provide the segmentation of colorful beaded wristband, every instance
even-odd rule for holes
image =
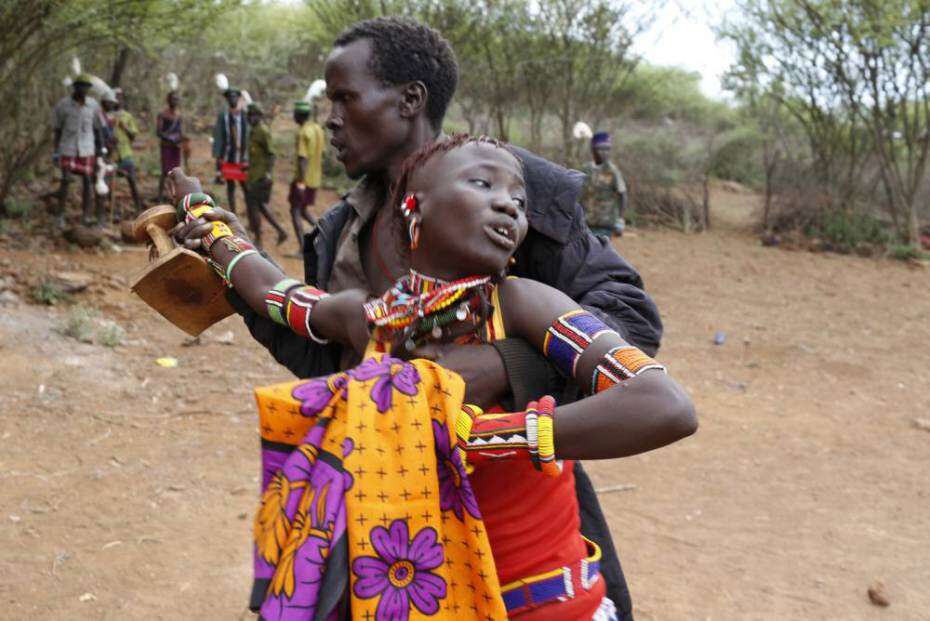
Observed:
[[[320,300],[329,296],[326,292],[311,286],[307,285],[294,289],[290,294],[286,308],[286,317],[287,325],[295,332],[309,338],[318,344],[325,345],[329,343],[329,339],[324,339],[316,335],[311,328],[310,321],[312,309]]]
[[[604,356],[602,360],[596,367],[592,377],[591,394],[599,393],[648,370],[657,370],[666,371],[665,367],[634,346],[628,345],[620,345],[609,350]]]
[[[215,203],[210,196],[202,192],[186,194],[179,202],[176,208],[178,219],[188,222],[199,217],[215,207]],[[233,235],[231,229],[223,222],[214,221],[210,231],[202,239],[203,247],[208,251],[216,241]]]
[[[612,332],[609,327],[588,311],[579,309],[562,315],[548,328],[544,341],[543,350],[545,355],[564,376],[570,378],[575,376],[578,361],[587,347],[601,335]]]
[[[554,434],[554,418],[555,400],[550,396],[545,396],[538,401],[536,413],[538,417],[537,428],[537,450],[538,460],[534,465],[544,473],[550,476],[559,476],[562,470],[560,461],[555,459]]]
[[[284,326],[289,326],[285,317],[286,309],[287,293],[293,288],[302,284],[300,281],[292,278],[285,278],[272,287],[265,295],[265,302],[267,311],[270,318],[275,322]]]
[[[257,250],[253,249],[249,249],[234,256],[228,264],[226,268],[224,277],[228,287],[232,287],[232,275],[234,267],[243,259],[248,256],[258,254]]]
[[[531,461],[536,469],[550,476],[558,476],[562,471],[554,457],[554,447],[552,439],[551,410],[555,403],[549,396],[547,409],[541,415],[537,402],[531,402],[523,412],[507,413],[486,413],[476,406],[464,404],[456,422],[457,448],[469,473],[478,465],[516,459],[526,459]],[[545,429],[539,426],[544,417],[551,423]],[[544,444],[539,443],[542,437]]]

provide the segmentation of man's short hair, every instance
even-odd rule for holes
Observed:
[[[412,19],[400,17],[381,17],[356,23],[341,33],[333,45],[339,47],[346,46],[358,40],[366,39],[371,42],[372,50],[370,68],[374,76],[386,84],[393,85],[421,81],[427,88],[427,116],[434,129],[439,129],[457,85],[458,77],[458,65],[453,51],[448,41],[437,31]]]

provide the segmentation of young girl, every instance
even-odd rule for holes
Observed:
[[[520,161],[505,147],[489,139],[456,136],[421,149],[408,159],[393,194],[403,235],[409,245],[411,270],[380,298],[369,300],[363,291],[347,291],[330,295],[285,278],[275,266],[255,254],[245,240],[226,240],[209,246],[213,260],[238,293],[257,311],[315,340],[333,339],[361,350],[389,352],[396,356],[430,342],[470,343],[518,336],[536,345],[566,377],[574,380],[588,397],[558,408],[548,396],[515,413],[465,406],[457,424],[459,448],[471,472],[469,478],[483,518],[509,618],[525,620],[581,620],[614,618],[596,567],[600,550],[581,536],[571,460],[616,458],[652,450],[694,433],[697,425],[690,399],[661,367],[559,291],[531,280],[504,278],[509,261],[527,232],[525,191]]]

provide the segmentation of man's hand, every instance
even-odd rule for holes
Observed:
[[[484,408],[499,404],[510,392],[508,380],[502,359],[495,348],[487,344],[476,345],[426,344],[409,353],[409,358],[423,358],[435,361],[444,367],[459,374],[466,382],[465,402]]]

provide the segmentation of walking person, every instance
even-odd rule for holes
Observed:
[[[256,246],[262,247],[261,230],[261,220],[263,216],[278,233],[277,244],[279,245],[286,240],[287,234],[268,209],[273,182],[272,174],[276,156],[269,127],[264,121],[264,112],[258,103],[254,102],[247,107],[247,117],[251,130],[249,134],[249,155],[245,187],[245,196],[248,221],[251,234]]]
[[[132,143],[138,134],[138,126],[132,114],[125,110],[121,90],[109,92],[102,97],[102,103],[112,134],[112,150],[113,160],[116,164],[116,174],[125,177],[129,186],[136,214],[140,213],[143,207],[138,188]],[[120,222],[122,218],[122,208],[120,204],[114,207],[114,222]]]
[[[291,184],[289,193],[290,215],[298,242],[302,245],[304,237],[303,221],[315,227],[317,223],[315,216],[308,210],[315,205],[316,195],[322,181],[322,156],[325,140],[324,132],[315,119],[315,106],[307,101],[297,101],[294,106],[294,120],[299,127],[296,137],[296,148],[295,177]]]

